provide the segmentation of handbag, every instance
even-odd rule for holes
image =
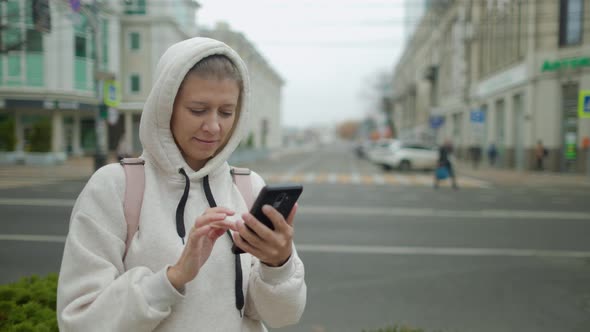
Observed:
[[[437,180],[443,180],[448,178],[449,176],[449,172],[447,167],[445,166],[441,166],[437,167],[435,172]]]

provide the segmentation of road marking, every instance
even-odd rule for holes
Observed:
[[[561,220],[590,220],[590,213],[584,212],[548,211],[524,210],[494,210],[490,209],[482,210],[452,210],[421,208],[390,208],[368,207],[330,206],[317,206],[301,205],[298,211],[299,213],[308,214],[358,216],[391,216],[414,217],[432,217],[455,218],[488,219],[538,219]]]
[[[15,241],[38,242],[45,242],[60,243],[64,243],[66,239],[66,236],[37,235],[15,234],[0,234],[0,241]]]
[[[68,199],[55,199],[33,198],[0,198],[0,205],[7,205],[30,206],[39,206],[62,207],[73,207],[76,200]]]
[[[277,182],[299,182],[314,183],[347,184],[380,185],[427,186],[432,186],[433,182],[433,178],[429,175],[411,174],[370,174],[363,174],[353,173],[263,173],[259,174],[270,183]],[[469,188],[491,188],[490,184],[484,181],[470,178],[463,177],[457,180],[460,187]],[[450,182],[442,181],[441,186],[450,186]]]
[[[586,212],[550,211],[524,210],[495,210],[491,209],[479,210],[453,210],[422,208],[390,208],[368,207],[332,206],[323,206],[301,205],[298,212],[303,214],[330,215],[335,216],[340,215],[351,216],[420,217],[460,218],[481,219],[534,219],[563,220],[590,220],[590,213]],[[17,206],[40,206],[63,207],[73,207],[76,200],[68,199],[54,199],[32,198],[28,199],[22,198],[0,198],[0,205]]]
[[[383,246],[370,246],[330,245],[296,244],[297,251],[302,252],[350,254],[375,254],[398,255],[424,255],[447,256],[490,256],[533,257],[573,258],[590,258],[590,251],[545,250],[525,249],[482,248],[456,248],[434,247],[405,247]]]
[[[425,255],[448,256],[500,256],[523,257],[542,257],[565,258],[590,258],[590,252],[584,251],[550,250],[520,249],[486,248],[457,248],[435,247],[405,247],[383,246],[318,245],[308,244],[297,244],[296,247],[299,252],[350,254],[376,254],[399,255]],[[21,234],[0,234],[0,241],[40,242],[51,243],[65,243],[66,236],[39,235]]]

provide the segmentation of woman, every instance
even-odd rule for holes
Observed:
[[[249,82],[246,67],[238,55],[225,44],[211,39],[193,38],[173,45],[162,56],[156,70],[156,81],[144,107],[140,127],[140,138],[144,149],[142,157],[145,161],[145,188],[139,228],[125,255],[126,224],[123,208],[125,177],[123,168],[117,164],[106,165],[94,174],[78,198],[73,210],[59,278],[57,308],[60,331],[266,331],[263,321],[270,326],[277,327],[298,322],[305,306],[306,290],[303,265],[292,244],[294,209],[286,220],[273,208],[266,206],[265,211],[276,227],[273,232],[247,213],[246,204],[232,180],[227,160],[245,134],[248,114]],[[265,183],[256,173],[252,173],[253,190],[257,193]],[[235,256],[231,250],[233,242],[249,254]]]

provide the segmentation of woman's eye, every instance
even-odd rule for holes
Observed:
[[[226,117],[231,117],[234,113],[231,111],[222,111],[220,112],[221,116],[228,118]]]
[[[200,115],[204,113],[205,111],[206,110],[198,109],[190,109],[190,112],[196,115]]]

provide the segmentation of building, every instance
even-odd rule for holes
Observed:
[[[69,155],[93,155],[96,151],[97,145],[114,150],[122,136],[128,151],[141,152],[138,137],[138,123],[143,104],[151,87],[151,74],[159,58],[169,45],[197,34],[195,14],[199,4],[193,0],[171,0],[165,3],[158,0],[114,0],[92,1],[7,0],[0,2],[0,17],[3,35],[0,56],[0,162],[15,162],[50,163],[62,161]],[[116,85],[122,88],[120,103],[106,111],[98,112],[103,92],[102,83],[110,80],[116,96]],[[101,139],[97,141],[97,131]]]
[[[250,127],[250,132],[248,140],[253,148],[274,149],[282,146],[283,138],[281,120],[281,111],[282,89],[284,81],[277,72],[247,38],[241,33],[231,30],[227,23],[218,23],[214,29],[200,28],[200,35],[222,41],[231,47],[242,57],[248,68],[251,80]]]
[[[535,169],[535,144],[540,140],[548,150],[544,168],[554,171],[583,172],[588,168],[588,150],[582,149],[590,134],[590,119],[579,118],[578,112],[583,91],[590,90],[590,0],[528,1],[509,0],[495,1],[457,0],[432,2],[393,72],[394,115],[402,137],[435,141],[439,143],[445,139],[452,139],[460,158],[470,158],[470,152],[479,149],[484,152],[492,142],[499,148],[499,167],[522,169]]]
[[[127,151],[132,151],[136,154],[142,150],[139,138],[139,122],[144,103],[151,91],[154,71],[159,60],[168,47],[177,42],[193,37],[198,34],[196,15],[199,5],[195,0],[128,0],[124,14],[120,17],[121,33],[119,43],[121,68],[120,73],[122,92],[122,101],[118,107],[120,114],[125,119],[110,127],[110,149],[114,150],[122,137]]]

